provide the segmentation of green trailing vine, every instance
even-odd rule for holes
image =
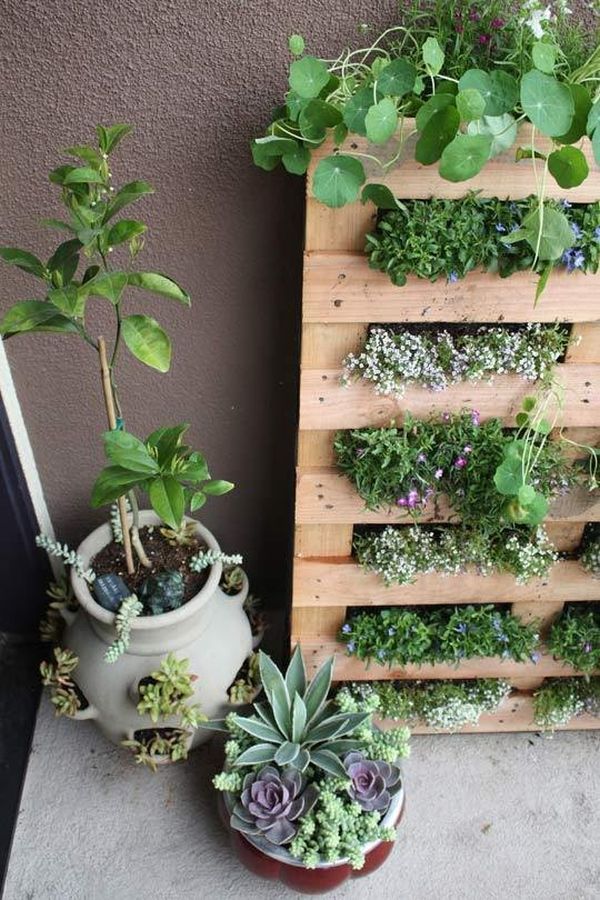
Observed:
[[[398,682],[380,681],[367,683],[356,682],[343,685],[334,700],[343,713],[370,711],[380,718],[404,722],[411,726],[422,725],[437,729],[456,730],[466,725],[476,725],[482,714],[495,712],[511,693],[510,682],[500,679],[475,679],[471,680]]]
[[[114,625],[117,636],[115,640],[105,651],[104,658],[107,663],[115,663],[126,651],[129,645],[132,624],[134,620],[142,614],[144,608],[142,602],[134,595],[123,600],[114,618]]]
[[[487,54],[475,62],[472,51],[458,55],[448,42],[441,43],[440,17],[429,22],[417,3],[403,11],[403,24],[388,29],[362,48],[345,50],[331,61],[304,54],[304,43],[295,35],[284,105],[276,109],[265,135],[252,141],[253,162],[269,172],[280,163],[289,173],[305,174],[314,151],[331,135],[335,149],[318,162],[311,185],[314,197],[332,208],[362,199],[393,210],[399,203],[384,183],[367,183],[366,161],[377,170],[382,181],[406,154],[409,139],[416,138],[414,157],[423,166],[437,165],[441,177],[452,182],[470,181],[493,157],[513,149],[518,163],[529,160],[537,187],[537,201],[516,231],[503,237],[508,246],[523,240],[533,254],[532,269],[542,268],[538,296],[554,264],[574,243],[573,234],[563,211],[544,204],[548,178],[553,178],[564,191],[581,185],[590,173],[587,158],[578,145],[583,137],[589,137],[596,162],[600,162],[600,104],[597,99],[600,50],[594,46],[584,63],[567,49],[565,30],[555,27],[554,15],[545,16],[536,2],[518,15],[509,3],[502,4],[502,29],[511,43],[507,50],[493,42],[491,33],[483,34]],[[522,122],[531,124],[531,135],[523,145]],[[356,136],[367,138],[367,150],[356,147]],[[454,24],[468,45],[461,17]],[[541,151],[541,138],[550,141],[550,152]],[[450,4],[456,15],[461,14],[458,4]],[[471,50],[480,39],[472,38]]]
[[[348,654],[366,662],[375,661],[383,665],[398,666],[443,663],[455,664],[468,659],[477,658],[500,657],[517,661],[538,661],[539,635],[535,624],[525,624],[510,613],[489,604],[483,605],[383,609],[376,612],[359,612],[351,615],[338,634],[338,639],[345,645]]]

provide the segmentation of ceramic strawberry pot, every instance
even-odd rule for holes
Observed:
[[[197,676],[189,703],[199,705],[202,712],[211,719],[223,717],[229,710],[227,691],[252,648],[251,628],[243,607],[249,588],[245,575],[242,589],[234,596],[226,595],[220,587],[222,565],[219,561],[210,568],[207,580],[200,592],[178,609],[160,615],[139,617],[132,622],[130,645],[126,652],[114,663],[104,662],[106,648],[115,640],[114,615],[96,602],[85,581],[72,569],[71,582],[80,607],[77,613],[66,613],[67,625],[61,644],[80,659],[72,678],[87,701],[73,718],[94,720],[105,736],[115,743],[134,738],[135,731],[177,726],[177,719],[165,719],[154,725],[149,716],[137,713],[138,683],[156,669],[170,651],[178,658],[189,658],[189,672]],[[106,524],[95,529],[77,549],[86,569],[93,558],[112,538],[110,526]],[[209,548],[218,551],[219,545],[211,532],[200,523],[196,523],[196,532]],[[142,511],[139,518],[142,526],[159,525],[161,520],[151,511]],[[198,728],[190,742],[193,747],[208,739],[212,732]]]

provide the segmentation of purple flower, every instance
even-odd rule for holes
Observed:
[[[459,457],[455,460],[454,464],[454,468],[460,469],[464,468],[467,464],[467,460],[463,457]]]
[[[564,199],[560,201],[562,206],[564,210],[565,209],[571,208],[572,205],[568,200]]]
[[[597,226],[594,230],[594,237],[596,241],[600,241],[600,226]]]
[[[298,820],[308,813],[316,801],[318,793],[314,785],[308,785],[305,779],[298,769],[288,768],[281,773],[273,766],[267,765],[257,773],[252,772],[245,776],[242,792],[231,816],[230,824],[233,828],[246,834],[259,835],[271,843],[278,845],[289,843],[296,835],[298,828]]]
[[[458,281],[458,275],[456,272],[452,272],[448,274],[448,279],[447,279],[449,283],[454,283]]]
[[[562,262],[566,267],[568,272],[572,272],[576,269],[582,269],[585,265],[585,257],[582,251],[577,249],[572,249],[565,251],[562,257]]]
[[[506,226],[499,222],[495,224],[495,230],[499,233],[505,233],[507,230]]]
[[[477,39],[479,44],[484,46],[489,44],[491,41],[491,36],[488,34],[480,34]]]
[[[592,650],[592,645],[590,642],[586,642],[583,647],[583,649],[586,654],[591,652]]]
[[[480,14],[476,8],[472,8],[469,12],[469,20],[473,22],[481,21],[480,20],[481,17]]]
[[[467,445],[463,448],[463,452],[466,454],[470,454],[472,451],[472,447],[471,445]]]
[[[491,22],[491,27],[495,29],[500,29],[504,27],[505,23],[504,19],[497,17],[499,18],[494,18]]]
[[[350,633],[352,629],[351,630],[351,626],[347,623],[345,623],[342,627],[342,632],[346,634]]]
[[[399,497],[396,502],[398,506],[402,507],[406,507],[408,504],[407,498],[405,497]]]
[[[479,427],[480,423],[480,415],[479,411],[475,409],[471,411],[471,421],[473,426],[475,427]]]
[[[450,422],[451,418],[451,414],[448,412],[443,412],[441,416],[442,421],[446,423]]]
[[[367,448],[360,448],[356,449],[356,457],[360,459],[367,452]]]
[[[444,471],[441,467],[435,470],[434,476],[436,480],[440,480],[443,477]]]
[[[423,499],[423,502],[425,505],[434,494],[435,493],[434,489],[430,486],[429,485],[426,489]]]
[[[532,653],[530,657],[531,661],[535,664],[537,664],[541,658],[541,654],[540,653],[536,651],[536,652]]]
[[[462,24],[456,24],[455,29],[456,32],[460,34],[462,34],[464,30],[464,28]]]
[[[418,505],[420,501],[420,497],[418,491],[413,489],[408,492],[407,504],[410,509],[414,509]]]
[[[347,650],[350,654],[354,653],[355,649],[356,649],[356,645],[354,641],[351,641],[347,643]]]
[[[344,759],[344,765],[349,776],[350,780],[348,791],[349,796],[366,812],[378,811],[383,816],[389,807],[392,795],[399,790],[401,782],[401,774],[399,768],[384,761],[369,761],[360,751],[351,751]]]
[[[424,463],[427,459],[426,453],[420,452],[417,457],[416,459],[418,463]]]
[[[571,222],[570,225],[572,231],[574,235],[577,240],[581,238],[582,236],[582,231],[579,225],[575,222]]]

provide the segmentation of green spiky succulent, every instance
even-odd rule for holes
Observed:
[[[259,651],[259,665],[261,680],[267,701],[254,704],[255,716],[245,717],[236,715],[232,717],[233,723],[257,741],[234,760],[233,766],[257,766],[274,761],[280,767],[290,766],[303,772],[311,765],[337,777],[346,778],[347,773],[339,757],[359,747],[359,741],[352,736],[369,717],[369,713],[342,713],[327,699],[332,679],[333,657],[323,664],[312,680],[308,682],[301,650],[297,645],[285,676],[265,653]]]

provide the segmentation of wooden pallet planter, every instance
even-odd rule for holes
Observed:
[[[410,524],[411,519],[399,508],[368,510],[350,482],[335,467],[333,439],[336,429],[387,426],[392,419],[400,422],[407,410],[417,417],[475,406],[484,419],[497,416],[509,424],[526,396],[535,392],[535,386],[515,376],[499,376],[491,383],[459,383],[438,394],[410,386],[401,400],[377,395],[369,384],[359,381],[343,388],[340,383],[342,358],[360,349],[371,323],[504,323],[549,322],[570,323],[574,341],[557,373],[566,390],[562,423],[571,439],[592,445],[600,442],[600,275],[554,272],[540,302],[534,307],[535,277],[524,271],[505,279],[477,270],[455,284],[410,278],[404,287],[396,287],[384,273],[370,269],[364,252],[365,234],[373,228],[377,211],[372,204],[356,203],[333,211],[312,199],[310,185],[316,163],[333,149],[326,144],[313,158],[308,177],[304,276],[292,632],[292,642],[301,641],[311,671],[330,654],[337,654],[335,680],[504,677],[518,690],[497,713],[485,715],[479,725],[463,731],[537,730],[532,721],[531,691],[547,677],[567,677],[574,671],[544,654],[538,663],[516,663],[498,659],[468,660],[458,666],[438,665],[398,669],[366,664],[347,656],[335,637],[348,608],[453,603],[511,603],[513,612],[525,621],[537,617],[546,629],[567,601],[600,601],[600,584],[584,572],[577,561],[560,561],[546,578],[520,586],[508,575],[421,576],[411,585],[386,587],[376,575],[363,571],[351,556],[354,525],[387,523]],[[416,164],[409,146],[399,166],[389,173],[385,183],[403,199],[458,198],[475,189],[485,197],[523,198],[535,192],[531,166],[525,163],[516,164],[512,155],[496,157],[474,180],[459,185],[441,180],[435,168]],[[553,503],[546,527],[557,548],[571,552],[578,546],[586,521],[600,521],[600,498],[581,489]],[[589,202],[600,198],[600,175],[587,144],[591,175],[581,187],[568,193],[571,202]],[[458,519],[443,497],[422,515],[421,521],[454,524]],[[600,728],[600,720],[587,716],[576,719],[566,727]],[[555,183],[549,184],[549,196],[559,198],[565,194]],[[381,181],[381,173],[367,167],[368,180]],[[367,150],[366,141],[355,140],[352,149]]]

